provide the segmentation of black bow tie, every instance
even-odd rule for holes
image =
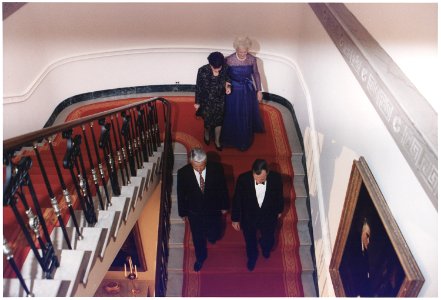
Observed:
[[[256,182],[256,185],[263,184],[261,185],[265,185],[265,182],[259,183]]]

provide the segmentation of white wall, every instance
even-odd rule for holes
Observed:
[[[307,4],[242,4],[238,3],[196,4],[124,4],[32,3],[26,5],[3,22],[4,52],[4,137],[8,138],[42,127],[57,104],[69,97],[91,91],[141,85],[164,84],[194,84],[197,67],[205,63],[207,54],[213,50],[220,50],[227,54],[232,51],[232,41],[235,35],[248,35],[256,41],[254,50],[261,61],[264,80],[264,90],[284,97],[293,103],[304,138],[310,187],[311,206],[321,295],[334,295],[328,274],[329,260],[336,236],[352,161],[361,155],[365,157],[416,260],[426,279],[420,296],[437,296],[437,213],[384,126],[339,53]],[[407,8],[384,10],[382,5],[365,7],[354,5],[349,6],[368,26],[372,33],[399,64],[426,97],[433,99],[438,82],[433,83],[426,72],[432,75],[436,44],[431,33],[427,38],[424,49],[410,46],[421,41],[415,37],[427,35],[421,31],[435,26],[437,19],[431,9],[427,10],[418,4],[410,4]],[[400,22],[407,19],[413,10],[418,11],[418,17],[411,22]],[[390,33],[383,33],[382,28],[390,28]],[[391,37],[400,37],[391,44]]]
[[[4,114],[5,118],[4,139],[42,127],[57,103],[73,95],[98,90],[139,85],[185,83],[195,84],[196,68],[205,63],[208,53],[213,50],[222,50],[226,55],[232,52],[232,41],[236,35],[248,35],[254,40],[253,51],[265,60],[263,76],[269,81],[264,90],[288,97],[287,90],[289,86],[278,80],[279,72],[272,73],[281,65],[286,69],[293,68],[292,57],[296,47],[295,40],[287,43],[286,36],[295,36],[298,29],[299,9],[306,4],[221,4],[197,4],[193,3],[169,4],[138,3],[126,4],[109,3],[91,4],[69,3],[29,3],[4,21]],[[282,71],[283,78],[287,80],[286,71]],[[22,125],[24,116],[28,122]],[[22,117],[17,117],[18,112],[23,113]]]
[[[430,103],[434,107],[439,105],[439,89],[434,88],[440,83],[440,70],[438,60],[438,7],[437,3],[423,3],[415,5],[403,3],[379,3],[375,5],[356,3],[351,3],[346,6],[374,37],[400,67],[410,80]]]
[[[327,275],[331,252],[335,243],[353,159],[364,156],[417,262],[426,280],[419,296],[438,296],[438,275],[437,262],[438,258],[437,223],[438,215],[436,211],[391,137],[378,115],[329,37],[311,11],[306,9],[303,30],[300,35],[297,62],[302,74],[304,90],[296,94],[295,98],[305,98],[306,102],[302,107],[302,111],[308,111],[309,120],[299,119],[300,125],[304,134],[309,178],[311,189],[311,205],[319,278],[319,286],[322,295],[333,295],[332,285]],[[376,22],[382,23],[380,17]],[[396,22],[400,19],[394,16]]]

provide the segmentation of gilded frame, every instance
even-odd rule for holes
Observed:
[[[358,161],[354,160],[334,248],[329,269],[336,296],[341,297],[353,296],[372,297],[417,297],[425,280],[409,249],[393,216],[364,158],[360,157]],[[370,236],[367,248],[363,251],[362,234],[368,232]],[[363,227],[366,223],[369,227]],[[366,228],[370,231],[363,231]]]

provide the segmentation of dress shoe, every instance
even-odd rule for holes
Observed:
[[[256,263],[256,259],[252,260],[248,260],[247,265],[247,267],[249,271],[253,271],[255,267]]]
[[[215,142],[215,147],[217,150],[218,151],[222,151],[223,150],[223,146],[222,145],[218,146]]]
[[[194,271],[196,272],[200,271],[203,265],[203,261],[196,261],[194,265]]]
[[[210,143],[210,139],[208,138],[207,140],[205,136],[204,135],[204,141],[206,145],[209,145]]]

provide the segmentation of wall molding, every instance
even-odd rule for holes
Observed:
[[[387,53],[343,4],[336,3],[324,4],[311,2],[310,6],[328,34],[340,52],[395,141],[397,145],[435,207],[438,211],[438,192],[437,123],[437,113],[415,87]]]
[[[30,99],[34,93],[50,73],[66,65],[79,62],[94,60],[100,60],[104,58],[108,58],[122,56],[145,55],[152,54],[167,54],[180,53],[184,54],[188,53],[195,54],[206,54],[215,51],[220,51],[226,55],[233,52],[234,50],[230,48],[217,48],[191,47],[175,47],[165,46],[163,47],[142,48],[136,49],[131,49],[112,51],[107,51],[71,56],[56,60],[56,61],[50,64],[29,84],[27,89],[15,94],[4,94],[3,99],[3,104],[6,105],[24,102]],[[288,57],[282,55],[270,53],[254,52],[252,48],[250,52],[263,60],[267,60],[271,61],[280,62],[292,68],[296,75],[298,68],[294,61]]]

